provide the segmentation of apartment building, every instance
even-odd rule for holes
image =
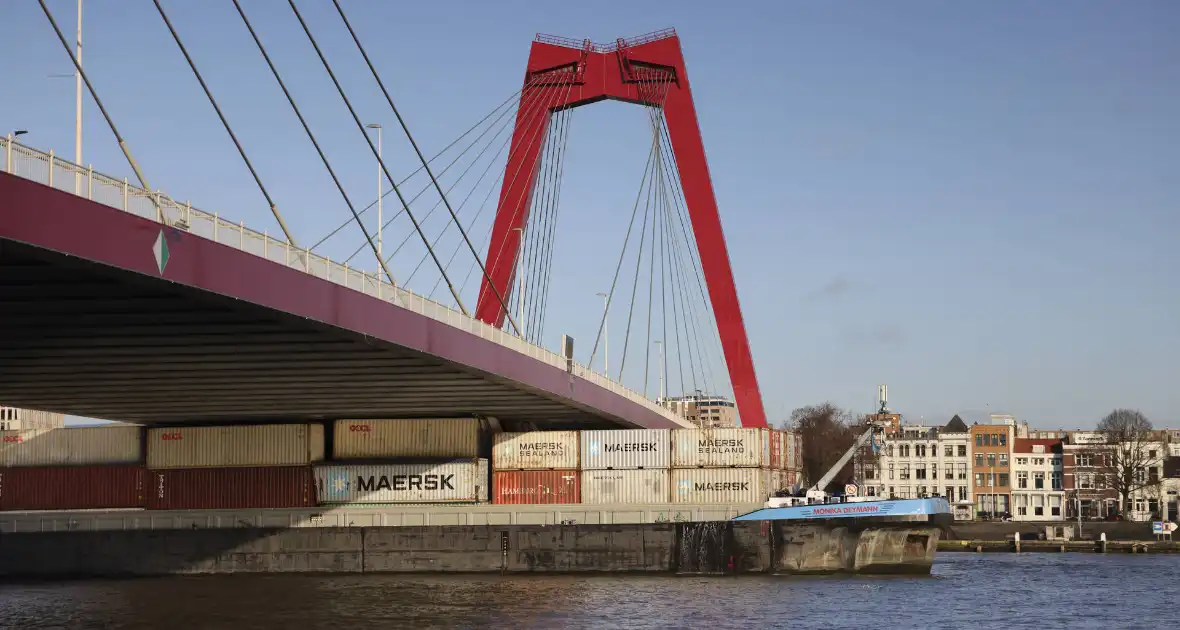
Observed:
[[[1012,450],[1012,470],[1014,481],[1011,491],[1013,508],[1011,512],[1015,521],[1050,521],[1063,520],[1065,513],[1065,502],[1063,452],[1063,442],[1059,439],[1030,439],[1016,438]]]
[[[678,414],[699,427],[704,428],[717,427],[728,428],[737,427],[738,417],[735,403],[731,400],[721,396],[691,395],[689,396],[666,397],[659,400],[659,404]]]
[[[972,459],[972,476],[976,514],[1002,515],[1011,513],[1011,449],[1015,434],[1015,421],[1009,423],[1000,424],[972,425],[969,430]]]
[[[864,480],[866,495],[899,498],[917,498],[936,495],[946,497],[952,504],[969,502],[972,490],[970,476],[969,429],[956,415],[947,425],[940,427],[900,424],[895,432],[887,435],[875,461],[866,464],[860,476]]]
[[[1063,465],[1064,487],[1067,497],[1066,518],[1104,518],[1118,514],[1118,492],[1107,483],[1105,476],[1108,446],[1105,434],[1095,431],[1070,431],[1063,446]]]

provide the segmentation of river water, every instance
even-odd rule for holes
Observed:
[[[234,576],[0,584],[0,628],[207,629],[301,629],[366,630],[372,628],[758,628],[791,627],[813,630],[841,629],[966,628],[974,630],[1021,628],[1052,629],[1177,628],[1180,624],[1180,555],[990,554],[941,553],[930,577],[838,577],[816,578],[764,577],[714,578],[607,576],[302,576],[298,575]]]

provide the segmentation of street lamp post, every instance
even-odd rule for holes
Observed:
[[[382,148],[382,126],[378,123],[370,123],[365,127],[377,130],[377,134],[378,162],[377,166],[378,196],[377,203],[378,215],[377,238],[376,248],[379,258],[382,254],[383,203],[382,205],[383,187]]]
[[[78,65],[75,71],[76,94],[75,147],[75,155],[74,162],[78,167],[82,167],[82,101],[83,101],[81,68],[82,58],[82,32],[83,0],[77,0],[76,54]],[[81,194],[82,176],[80,171],[75,171],[75,194]]]
[[[663,343],[660,339],[653,342],[657,345],[659,354],[659,364],[658,368],[659,372],[659,396],[658,400],[662,401],[665,395],[664,386],[664,364]]]
[[[609,324],[607,308],[608,310],[608,294],[600,292],[595,295],[604,298],[604,359],[604,373],[609,377]]]
[[[517,247],[518,257],[517,270],[516,268],[517,285],[518,311],[517,320],[521,328],[519,332],[522,338],[525,338],[524,321],[524,256],[523,245]],[[523,227],[519,227],[512,230],[518,233],[519,243],[523,244]]]

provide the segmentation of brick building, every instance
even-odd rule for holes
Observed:
[[[999,515],[1011,513],[1011,450],[1014,436],[1014,424],[998,424],[980,425],[970,426],[969,434],[970,438],[973,485],[976,510],[978,515]]]

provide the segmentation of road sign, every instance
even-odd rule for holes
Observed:
[[[854,484],[846,484],[845,489],[845,496],[856,496],[858,493],[858,487]]]
[[[1167,521],[1163,522],[1152,522],[1152,532],[1157,535],[1170,534],[1176,531],[1178,527],[1177,523]]]
[[[1160,522],[1152,522],[1152,533],[1158,535],[1164,533],[1164,523]]]

